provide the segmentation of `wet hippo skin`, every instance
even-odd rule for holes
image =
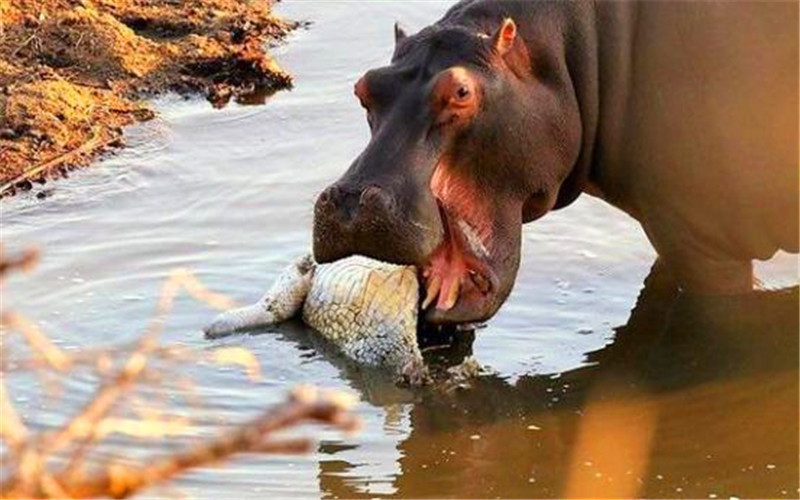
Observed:
[[[365,109],[372,139],[343,176],[321,194],[315,206],[314,253],[321,263],[356,254],[418,266],[425,282],[426,319],[442,324],[483,320],[493,315],[511,292],[519,263],[521,226],[571,204],[582,192],[599,197],[634,217],[684,290],[703,295],[738,294],[753,288],[752,259],[768,259],[778,250],[798,252],[798,4],[789,2],[547,2],[476,0],[457,3],[436,23],[411,36],[396,28],[396,47],[390,65],[366,72],[355,85],[355,94]]]

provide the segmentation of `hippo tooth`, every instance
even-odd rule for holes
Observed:
[[[472,226],[462,219],[458,219],[457,221],[459,228],[463,233],[473,252],[482,257],[488,256],[488,251],[483,243],[476,230]]]
[[[449,280],[447,284],[448,285],[446,290],[443,289],[440,295],[440,299],[437,308],[444,311],[451,309],[457,301],[460,289],[460,276],[456,276]]]
[[[422,304],[422,309],[426,309],[433,301],[439,293],[441,287],[442,281],[440,276],[436,275],[429,281],[427,287],[426,296]]]

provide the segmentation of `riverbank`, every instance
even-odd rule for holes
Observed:
[[[102,152],[121,146],[123,126],[152,118],[153,112],[141,97],[169,91],[204,94],[215,106],[223,106],[231,99],[252,101],[291,85],[291,77],[279,67],[266,51],[266,45],[284,38],[296,25],[272,15],[272,1],[262,0],[72,0],[6,0],[0,3],[0,195],[7,196],[50,178],[66,175],[70,169],[88,164]]]

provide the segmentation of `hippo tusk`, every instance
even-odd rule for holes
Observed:
[[[427,286],[426,295],[422,304],[421,307],[424,310],[430,305],[440,292],[442,281],[440,276],[436,275],[429,281]]]
[[[454,306],[458,299],[460,288],[461,280],[460,276],[453,276],[446,282],[447,286],[446,290],[443,289],[440,295],[440,299],[437,304],[437,309],[444,310],[449,310]]]

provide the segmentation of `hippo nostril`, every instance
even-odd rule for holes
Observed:
[[[380,209],[384,210],[391,209],[392,205],[392,201],[391,198],[387,192],[378,186],[372,185],[362,189],[359,201],[359,206],[375,209]]]
[[[381,195],[381,189],[377,186],[371,185],[373,186],[368,186],[362,190],[360,197],[359,204],[361,206],[365,206],[373,203],[373,200],[379,200]]]
[[[320,194],[318,199],[318,203],[326,205],[335,205],[337,201],[341,196],[340,189],[335,186],[331,186],[326,189]]]

